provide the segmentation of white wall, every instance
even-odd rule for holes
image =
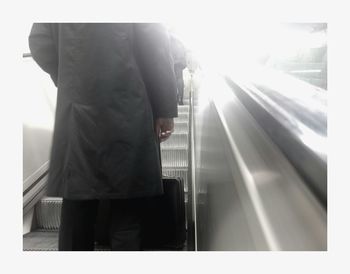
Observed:
[[[49,160],[50,149],[53,129],[56,98],[56,88],[48,74],[41,70],[40,68],[31,57],[23,58],[21,72],[22,76],[17,78],[25,83],[25,88],[21,91],[22,111],[23,139],[23,181],[36,171]],[[30,30],[30,26],[28,26],[28,32],[22,34],[27,37],[23,41],[23,53],[29,53],[29,48],[27,40]]]

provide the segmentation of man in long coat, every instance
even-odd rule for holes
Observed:
[[[160,24],[123,24],[79,23],[67,24],[39,23],[33,25],[29,38],[29,44],[32,56],[39,66],[50,75],[58,90],[54,131],[47,191],[48,196],[63,197],[61,223],[59,237],[59,250],[94,250],[94,221],[99,200],[110,199],[112,203],[111,250],[141,250],[140,229],[140,214],[144,197],[150,197],[163,194],[161,172],[159,142],[168,138],[173,130],[173,117],[177,117],[176,90],[176,83],[170,50],[168,34]]]

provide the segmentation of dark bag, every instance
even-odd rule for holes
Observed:
[[[145,249],[182,249],[184,246],[186,238],[186,223],[185,212],[184,189],[183,178],[177,178],[170,177],[168,178],[163,178],[164,195],[152,198],[147,202],[143,227],[143,245]]]
[[[143,210],[142,241],[143,250],[176,250],[183,249],[186,239],[186,221],[185,212],[184,189],[183,179],[178,177],[168,177],[163,179],[164,194],[160,196],[145,199],[145,204]],[[109,200],[101,200],[97,217],[95,239],[97,246],[104,246],[109,244],[110,208],[110,204]]]

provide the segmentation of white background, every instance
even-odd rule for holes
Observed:
[[[349,221],[350,180],[349,141],[350,107],[348,98],[350,74],[349,65],[349,23],[346,19],[350,13],[345,1],[241,1],[172,1],[94,1],[93,5],[85,1],[61,1],[53,2],[47,1],[13,1],[9,4],[1,4],[1,49],[0,53],[1,81],[1,140],[0,144],[1,158],[1,199],[0,268],[2,273],[126,273],[291,273],[349,273],[350,246],[349,237],[350,230]],[[25,103],[19,95],[21,90],[25,89],[25,85],[20,76],[23,48],[23,40],[27,39],[28,25],[34,22],[126,22],[160,21],[172,23],[181,20],[198,23],[211,21],[226,24],[238,24],[245,20],[261,20],[295,22],[328,22],[328,88],[329,99],[328,124],[329,148],[328,154],[329,188],[328,205],[328,252],[200,252],[196,253],[184,252],[175,253],[169,252],[118,253],[106,252],[77,253],[61,252],[39,252],[35,253],[22,251],[22,158],[21,105]]]

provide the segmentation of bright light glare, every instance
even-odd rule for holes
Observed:
[[[280,123],[291,129],[296,136],[308,147],[317,152],[322,159],[326,160],[327,156],[326,152],[327,150],[327,132],[317,132],[312,129],[301,119],[287,111],[280,103],[284,101],[283,105],[288,107],[288,101],[292,101],[299,105],[299,109],[304,109],[313,115],[318,115],[319,119],[326,119],[327,107],[327,100],[326,93],[316,90],[307,88],[307,83],[293,79],[292,77],[280,72],[253,67],[248,71],[238,71],[230,75],[231,79],[235,79],[235,82],[240,83],[242,86],[246,86],[249,93],[255,100],[263,105],[267,104],[272,109],[277,110],[279,115],[275,118],[281,121]],[[280,101],[272,100],[271,97],[254,86],[251,82],[267,87],[272,91],[278,91]]]
[[[318,153],[319,157],[325,161],[327,160],[327,137],[316,133],[316,132],[312,130],[303,124],[302,123],[298,123],[298,127],[300,131],[299,137],[303,143],[307,146],[311,148]]]
[[[56,89],[49,76],[41,70],[31,57],[23,60],[23,79],[26,89],[22,91],[22,124],[31,128],[39,128],[49,130],[53,129],[56,100]]]
[[[296,53],[298,49],[308,47],[312,48],[323,46],[326,40],[325,33],[319,33],[311,35],[307,32],[289,28],[277,23],[265,22],[229,22],[225,23],[209,20],[205,22],[176,22],[169,24],[179,37],[190,50],[194,52],[201,65],[211,70],[222,71],[230,70],[235,68],[248,67],[270,54],[282,59],[293,57]]]
[[[184,41],[185,45],[193,51],[202,65],[209,69],[220,70],[225,67],[238,66],[244,66],[258,58],[268,50],[269,46],[266,42],[272,40],[262,36],[262,32],[263,26],[249,23],[245,23],[240,25],[234,24],[221,24],[210,21],[208,22],[186,24],[183,22],[172,25],[180,39]],[[271,30],[271,26],[266,26],[265,29]],[[269,32],[264,35],[271,35]]]

